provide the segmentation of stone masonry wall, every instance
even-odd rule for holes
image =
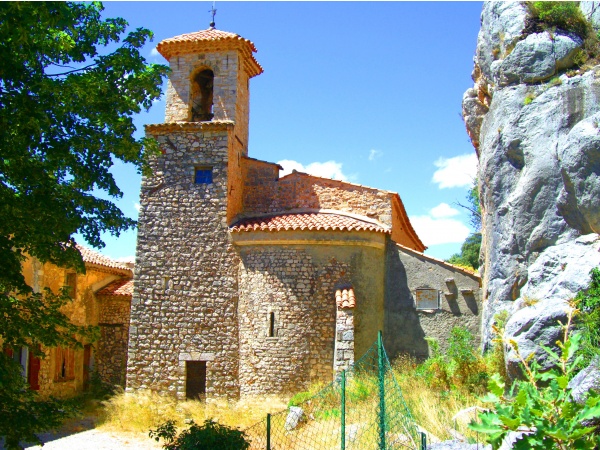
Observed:
[[[307,252],[300,248],[270,246],[262,248],[256,247],[242,249],[242,263],[240,267],[240,299],[239,306],[240,328],[240,382],[242,395],[296,392],[308,387],[310,383],[319,381],[330,382],[333,375],[333,355],[335,336],[335,286],[350,276],[348,266],[333,259],[324,266],[319,267]],[[269,338],[271,313],[275,313],[274,336]]]
[[[189,121],[191,117],[190,97],[191,77],[197,70],[207,68],[212,70],[214,74],[213,101],[213,112],[215,120],[229,120],[243,122],[243,117],[236,117],[236,102],[248,101],[247,88],[243,98],[238,98],[238,71],[240,59],[237,50],[219,52],[173,56],[169,62],[171,70],[167,88],[165,122],[174,122]],[[247,128],[241,130],[240,138],[247,143]],[[244,108],[240,106],[239,112],[244,114]],[[245,110],[247,117],[247,106]]]
[[[480,278],[459,268],[406,248],[397,245],[389,240],[387,251],[387,265],[385,304],[386,316],[384,335],[384,344],[391,359],[402,353],[407,353],[420,358],[429,357],[429,349],[425,337],[438,339],[442,351],[446,351],[451,329],[458,326],[468,329],[476,339],[476,346],[480,343],[481,309]],[[421,288],[436,290],[439,296],[439,307],[428,310],[417,310],[415,303],[416,290]]]
[[[196,358],[207,361],[207,395],[237,397],[239,393],[238,378],[237,275],[238,257],[230,242],[226,216],[228,146],[232,137],[231,131],[155,132],[164,155],[153,162],[154,176],[142,178],[135,279],[135,289],[132,301],[127,380],[127,390],[150,389],[185,398],[185,360]],[[213,184],[194,184],[194,168],[200,165],[213,167]]]
[[[260,171],[249,171],[245,186],[244,199],[244,213],[248,214],[269,213],[301,208],[320,209],[334,209],[366,216],[378,220],[387,225],[392,226],[392,208],[391,193],[371,188],[339,181],[316,177],[300,173],[293,173],[283,178],[269,181],[264,179]]]
[[[99,322],[101,337],[96,345],[95,360],[95,369],[100,377],[103,381],[112,385],[117,385],[125,387],[130,314],[130,302],[128,298],[124,297],[100,297],[99,301],[100,305],[100,313]]]

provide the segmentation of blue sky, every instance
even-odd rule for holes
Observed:
[[[471,74],[481,11],[480,2],[217,2],[216,28],[237,33],[254,42],[258,50],[256,57],[266,71],[250,81],[250,133],[249,156],[279,163],[284,166],[392,191],[399,193],[416,230],[429,248],[426,253],[441,259],[459,251],[461,243],[469,232],[467,213],[454,202],[463,203],[475,173],[476,158],[460,116],[462,94],[472,85]],[[163,39],[209,27],[211,2],[107,2],[103,17],[124,17],[132,28],[143,26],[153,31],[156,38],[142,51],[149,62],[167,63],[155,50],[155,45]],[[128,216],[137,218],[140,177],[131,167],[116,163],[113,173],[125,196],[116,202]],[[117,238],[107,235],[102,253],[114,258],[126,258],[135,255],[135,230]],[[139,115],[135,121],[141,136],[144,124],[164,122],[164,99],[155,103],[150,112]]]

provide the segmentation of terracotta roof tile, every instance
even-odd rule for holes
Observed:
[[[304,213],[282,214],[265,217],[259,217],[242,219],[230,227],[231,232],[254,231],[288,231],[292,230],[311,231],[325,231],[329,230],[342,231],[370,231],[386,233],[390,234],[390,230],[381,225],[345,215],[319,212],[320,213]]]
[[[98,292],[98,295],[105,296],[126,296],[131,297],[133,293],[133,279],[125,279],[116,281],[110,284]]]
[[[335,294],[336,298],[336,304],[339,309],[354,308],[356,304],[355,296],[353,288],[346,289],[338,289]]]
[[[109,268],[116,269],[131,271],[130,267],[123,263],[115,261],[103,255],[81,245],[77,245],[77,247],[81,253],[84,263],[97,265]]]
[[[238,40],[248,44],[254,53],[258,50],[251,41],[246,39],[235,33],[224,31],[211,27],[204,30],[184,34],[163,40],[157,45],[157,49],[162,55],[162,50],[167,46],[174,44],[193,42],[207,41],[234,40]]]
[[[245,57],[246,68],[251,77],[258,75],[264,71],[253,55],[257,50],[254,44],[250,41],[234,33],[218,30],[212,27],[205,30],[184,34],[163,40],[158,44],[156,48],[159,53],[168,60],[173,56],[196,53],[213,50],[231,50],[236,49],[242,52]]]

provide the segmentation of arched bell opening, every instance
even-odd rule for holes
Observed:
[[[191,81],[191,122],[209,121],[213,119],[213,97],[214,75],[213,71],[209,69],[203,69],[193,74]]]

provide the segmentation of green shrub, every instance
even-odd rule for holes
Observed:
[[[315,395],[314,393],[307,391],[303,391],[305,392],[300,392],[296,394],[290,399],[288,403],[288,407],[293,406],[298,406]]]
[[[201,427],[192,421],[189,428],[183,431],[177,435],[177,429],[174,421],[170,420],[161,425],[155,430],[150,430],[149,436],[157,441],[164,439],[163,449],[168,450],[247,450],[250,446],[245,432],[219,424],[211,419],[207,419]]]
[[[493,449],[498,449],[509,432],[517,431],[524,432],[513,448],[522,449],[594,449],[600,444],[600,440],[595,427],[589,425],[589,420],[600,418],[600,395],[594,391],[590,391],[584,404],[578,404],[573,400],[568,384],[576,372],[576,368],[581,357],[577,356],[582,335],[575,333],[569,336],[572,312],[565,327],[562,341],[556,342],[560,350],[560,355],[549,348],[543,347],[555,364],[554,368],[542,373],[535,365],[521,356],[516,342],[509,341],[524,368],[527,380],[514,382],[508,394],[505,393],[505,384],[498,373],[489,379],[489,393],[483,400],[491,405],[489,410],[479,414],[480,423],[470,423],[471,429],[487,435]]]
[[[595,268],[590,271],[591,280],[589,288],[587,290],[579,292],[575,299],[575,303],[577,307],[581,312],[578,318],[578,326],[581,330],[582,336],[581,354],[583,355],[582,364],[587,366],[593,357],[600,354],[600,268]]]
[[[578,2],[562,1],[537,1],[530,4],[530,8],[533,18],[537,20],[547,28],[554,27],[567,31],[575,33],[583,39],[587,38],[592,30],[591,25],[579,8]]]

